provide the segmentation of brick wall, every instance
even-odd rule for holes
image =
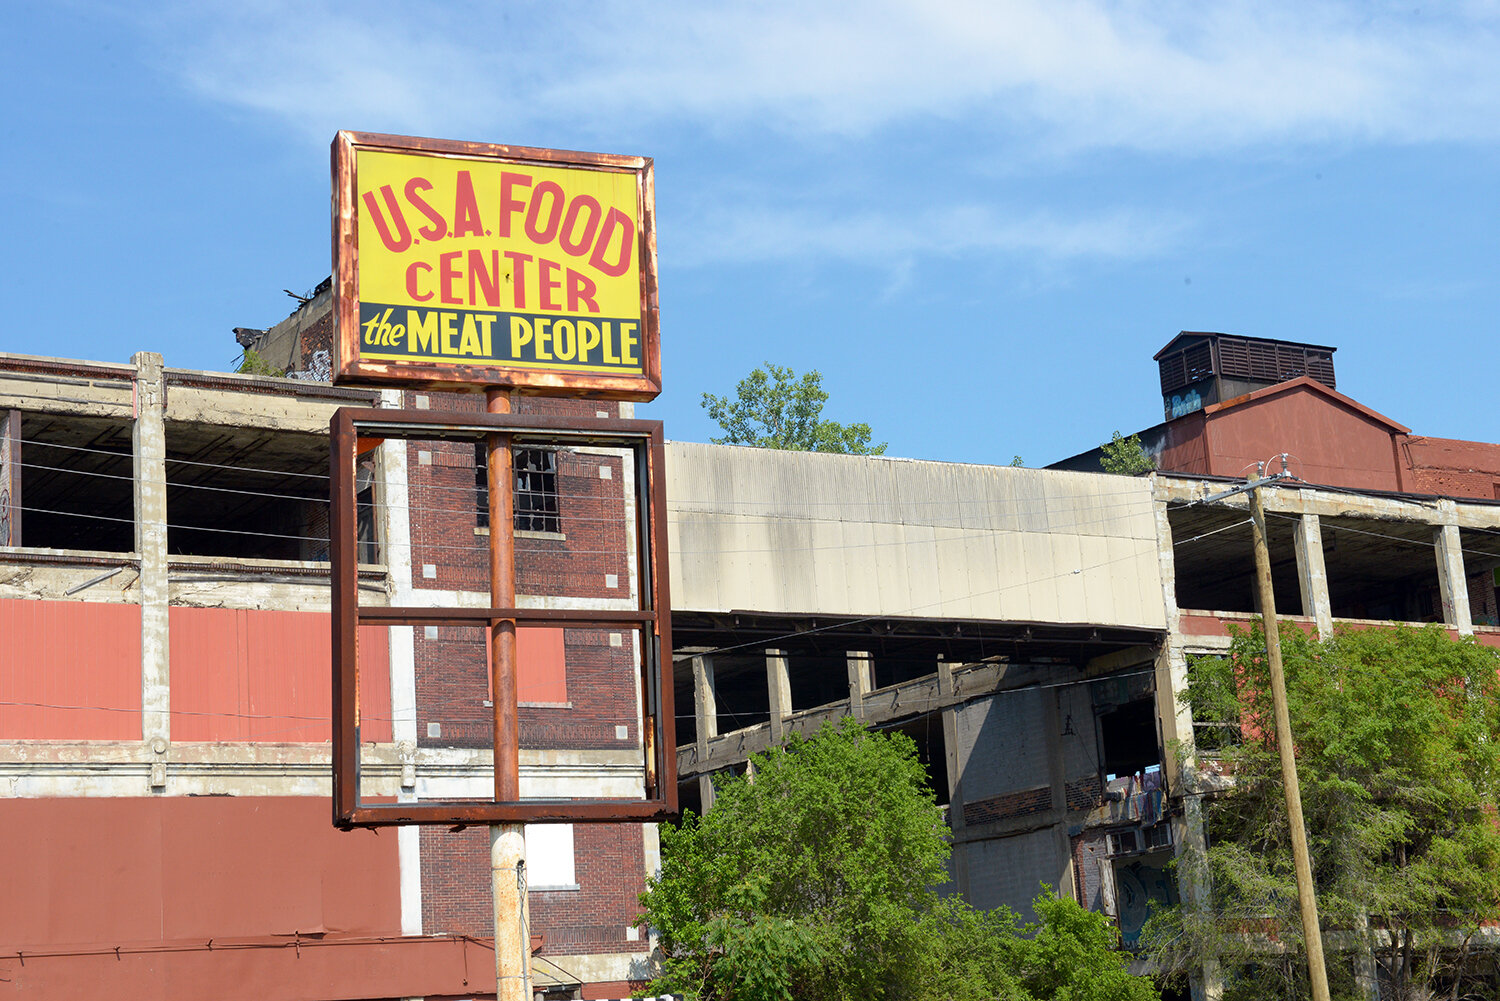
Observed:
[[[1090,811],[1103,802],[1103,784],[1099,775],[1095,774],[1081,779],[1070,781],[1065,784],[1066,809],[1070,811]]]
[[[965,803],[963,807],[965,826],[973,826],[1050,811],[1053,805],[1052,791],[1050,785]]]
[[[637,825],[578,825],[574,828],[575,874],[580,889],[532,891],[528,897],[532,935],[544,935],[543,956],[646,952],[648,944],[644,930],[633,942],[626,932],[641,912],[636,898],[643,888],[644,855],[641,828]],[[423,929],[426,934],[455,933],[491,939],[494,930],[490,880],[488,831],[482,826],[456,831],[424,827],[421,831],[423,902]]]
[[[564,632],[565,681],[568,699],[566,706],[521,706],[518,711],[521,748],[629,749],[639,738],[637,675],[632,632],[568,628]],[[485,627],[443,626],[417,628],[414,639],[417,689],[418,739],[420,746],[478,748],[491,748],[493,709],[484,704],[489,697],[487,659],[488,631]],[[626,726],[626,737],[619,737],[616,726]],[[437,724],[435,735],[428,724]]]
[[[1083,906],[1094,911],[1103,911],[1103,902],[1100,863],[1107,858],[1107,833],[1102,829],[1090,829],[1070,839],[1078,899]]]

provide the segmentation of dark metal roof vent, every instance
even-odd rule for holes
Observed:
[[[1185,414],[1212,402],[1219,402],[1261,388],[1304,376],[1336,389],[1333,360],[1334,347],[1208,332],[1183,331],[1154,356],[1159,363],[1161,387],[1168,418]]]

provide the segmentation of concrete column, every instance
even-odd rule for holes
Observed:
[[[766,649],[766,664],[769,701],[770,730],[772,744],[779,744],[784,740],[786,729],[786,721],[791,715],[793,710],[791,697],[787,655],[785,651],[777,649]]]
[[[16,410],[0,410],[0,546],[22,546],[22,447],[21,412]]]
[[[849,714],[859,719],[865,718],[864,698],[873,688],[873,657],[869,651],[848,651],[846,657],[850,709]]]
[[[694,681],[694,702],[698,759],[700,764],[708,760],[708,741],[718,735],[716,688],[713,662],[711,656],[698,655],[691,658]],[[703,773],[698,778],[702,812],[706,813],[713,806],[714,796],[711,775]]]
[[[375,490],[378,539],[382,547],[381,557],[386,567],[386,588],[392,606],[414,605],[411,565],[411,528],[407,441],[392,438],[378,446]],[[417,732],[414,627],[400,626],[388,629],[393,738],[399,748],[403,764],[398,801],[416,803],[416,764]],[[416,827],[401,827],[397,833],[401,928],[404,935],[422,935],[422,896],[420,830]],[[382,390],[380,407],[399,411],[404,405],[402,390]]]
[[[957,707],[949,706],[941,712],[946,769],[951,811],[956,814],[950,825],[957,831],[963,827],[961,804],[961,762],[957,726]],[[951,663],[940,654],[937,663],[937,674],[940,700],[947,701],[954,695],[954,681]]]
[[[1178,884],[1184,903],[1194,909],[1211,907],[1205,866],[1206,838],[1200,796],[1196,794],[1196,749],[1191,708],[1179,697],[1186,692],[1188,680],[1175,587],[1175,554],[1167,508],[1168,497],[1156,475],[1152,475],[1160,577],[1167,630],[1155,662],[1156,709],[1163,745],[1163,770],[1171,797],[1181,800],[1182,814],[1174,823],[1174,853],[1178,862]],[[1217,1001],[1223,994],[1223,978],[1217,961],[1208,961],[1190,976],[1190,989],[1194,1001]]]
[[[941,715],[949,798],[949,825],[954,834],[954,844],[950,863],[953,882],[958,892],[966,896],[969,892],[968,847],[960,837],[965,828],[961,779],[964,756],[960,752],[957,715],[958,707],[950,706],[942,711]],[[952,664],[939,654],[936,666],[940,699],[946,701],[955,694]]]
[[[1078,902],[1079,897],[1066,816],[1066,769],[1061,741],[1062,719],[1059,702],[1060,688],[1041,692],[1041,718],[1044,729],[1044,742],[1047,749],[1048,775],[1051,784],[1052,814],[1057,818],[1052,827],[1059,863],[1056,873],[1056,893]]]
[[[391,438],[378,446],[375,497],[377,504],[377,529],[386,568],[386,588],[392,605],[407,606],[415,604],[412,576],[411,521],[407,441]],[[413,627],[394,627],[389,630],[389,654],[391,673],[393,736],[396,741],[417,741],[416,695]],[[398,410],[402,405],[402,390],[382,390],[381,407]]]
[[[1332,636],[1333,623],[1321,534],[1320,519],[1317,514],[1304,514],[1298,521],[1294,534],[1295,548],[1303,615],[1313,618],[1320,638],[1326,639]]]
[[[1434,536],[1443,614],[1445,624],[1456,629],[1460,635],[1473,635],[1473,628],[1459,528],[1456,523],[1456,506],[1453,501],[1444,499],[1438,502],[1440,514],[1447,523],[1435,529]]]
[[[132,435],[135,524],[135,549],[140,558],[141,642],[141,678],[144,739],[164,754],[170,735],[169,646],[168,620],[169,598],[167,563],[167,512],[164,379],[162,355],[151,352],[139,352],[131,358],[136,368],[134,418]],[[153,788],[160,788],[152,776]]]

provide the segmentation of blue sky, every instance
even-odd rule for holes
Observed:
[[[180,367],[228,369],[238,357],[232,326],[267,327],[330,271],[328,144],[339,128],[649,155],[656,163],[665,394],[640,412],[666,421],[669,437],[704,441],[716,431],[698,404],[766,360],[824,373],[832,419],[869,421],[892,455],[1039,466],[1161,419],[1154,352],[1184,328],[1335,344],[1340,390],[1424,434],[1497,441],[1497,315],[1500,311],[1500,3],[1403,3],[864,2],[860,3],[313,3],[13,3],[0,44],[4,93],[0,351],[119,361],[148,348]]]

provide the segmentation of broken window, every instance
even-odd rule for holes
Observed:
[[[895,725],[893,729],[904,734],[913,740],[920,761],[924,769],[938,805],[949,805],[950,797],[946,747],[941,713],[928,713]]]
[[[561,533],[556,461],[556,450],[541,448],[513,449],[512,459],[514,483],[513,494],[514,528],[519,531]],[[477,525],[483,529],[489,526],[487,467],[488,445],[483,442],[475,442],[475,480]]]
[[[516,449],[513,456],[515,483],[514,497],[515,529],[556,533],[560,531],[556,462],[556,453],[553,449]]]

